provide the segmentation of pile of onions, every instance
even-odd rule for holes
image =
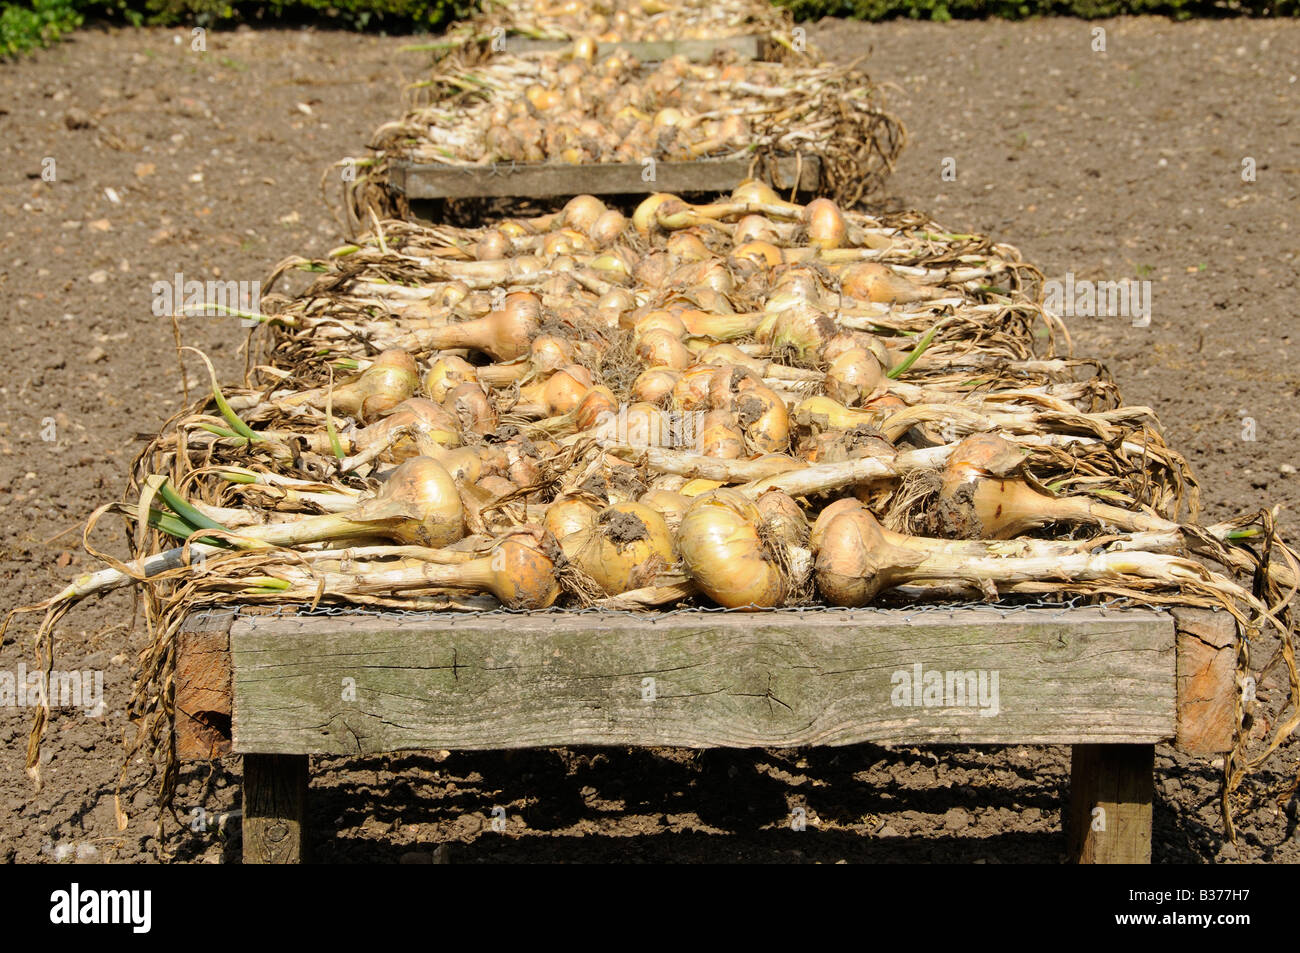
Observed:
[[[769,34],[779,30],[786,37],[794,26],[788,11],[761,0],[677,0],[671,3],[666,0],[535,0],[519,3],[485,5],[483,12],[454,29],[440,46],[462,46],[489,41],[502,29],[514,44],[520,38],[558,40],[588,37],[584,50],[594,50],[594,43],[632,43],[668,40],[714,40],[726,37]]]
[[[816,156],[834,198],[851,204],[879,186],[892,167],[905,139],[901,124],[885,110],[883,90],[856,66],[838,66],[793,55],[785,65],[752,61],[724,48],[706,62],[690,62],[680,53],[644,67],[625,46],[596,52],[593,44],[583,39],[562,53],[493,52],[489,57],[451,56],[438,62],[425,85],[430,101],[381,126],[370,136],[377,162],[367,164],[349,189],[360,223],[370,219],[365,191],[391,195],[396,191],[386,177],[384,157],[454,168],[500,164],[640,164],[645,160],[687,162],[703,159]],[[813,248],[843,248],[851,229],[835,208],[812,205],[805,223]],[[481,261],[506,255],[514,240],[507,231],[484,234],[474,248]],[[664,211],[682,223],[697,220],[691,209],[676,207]],[[747,229],[756,247],[774,236],[752,225]],[[600,245],[591,221],[574,227]],[[570,235],[560,243],[570,250],[580,247],[569,242]]]
[[[57,598],[59,604],[158,572],[173,573],[197,552],[230,564],[230,578],[204,575],[250,598],[296,600],[311,588],[341,601],[455,599],[475,591],[517,608],[593,603],[645,609],[686,600],[750,611],[818,601],[860,607],[891,588],[999,592],[1035,585],[1185,587],[1188,540],[1228,539],[1232,526],[1188,529],[1169,513],[1169,495],[1130,496],[1134,482],[1081,477],[1150,460],[1146,486],[1167,485],[1179,465],[1145,410],[1101,403],[1097,384],[1073,380],[1078,365],[1033,359],[1035,307],[1013,250],[925,223],[894,227],[821,198],[800,206],[751,179],[707,205],[656,192],[627,214],[592,196],[577,196],[555,212],[463,230],[385,222],[383,234],[346,247],[319,283],[288,304],[268,334],[273,362],[256,368],[259,386],[222,392],[154,443],[159,471],[136,474],[143,495],[122,510],[159,534],[132,562],[80,580]],[[644,81],[661,92],[696,68],[671,60]],[[602,84],[624,68],[572,65],[565,78]],[[1004,342],[991,363],[972,364],[970,354],[988,339]],[[257,561],[256,586],[237,571],[243,558]],[[1223,557],[1235,573],[1249,560],[1237,552]],[[546,111],[544,92],[533,89],[532,109]],[[1086,470],[1071,463],[1073,452],[1092,455]]]

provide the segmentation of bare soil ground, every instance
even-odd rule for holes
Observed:
[[[1282,530],[1296,536],[1294,455],[1300,376],[1293,363],[1300,193],[1300,22],[1184,22],[1141,18],[1098,22],[820,24],[811,35],[838,59],[863,55],[876,78],[896,84],[890,101],[912,132],[887,203],[929,210],[952,229],[985,231],[1016,245],[1051,278],[1152,281],[1151,326],[1137,329],[1127,318],[1077,318],[1070,323],[1078,354],[1103,356],[1130,402],[1152,405],[1201,478],[1208,516],[1280,504]],[[404,40],[296,30],[209,34],[206,53],[192,52],[187,31],[82,31],[66,44],[0,68],[0,273],[9,371],[0,388],[0,607],[39,601],[92,563],[79,549],[79,524],[95,506],[116,498],[138,434],[154,431],[181,403],[170,323],[151,314],[151,283],[174,276],[258,281],[284,255],[322,252],[340,237],[317,192],[321,170],[337,157],[360,153],[370,129],[399,110],[401,81],[419,72],[420,56],[395,52]],[[547,751],[317,761],[313,766],[313,850],[320,861],[432,860],[438,843],[452,862],[611,860],[1057,862],[1065,852],[1059,817],[1069,781],[1067,749],[888,749],[860,746],[836,750],[751,752]],[[112,808],[131,663],[146,638],[123,593],[72,612],[61,627],[59,667],[104,670],[106,715],[57,712],[47,733],[43,789],[35,793],[21,769],[30,710],[0,709],[0,861],[152,861],[157,846],[148,790],[125,800],[130,824],[119,832]],[[1159,751],[1154,859],[1158,862],[1300,861],[1296,826],[1263,801],[1241,815],[1239,844],[1225,845],[1217,812],[1218,766]],[[239,759],[187,770],[162,847],[179,862],[237,859],[236,841],[210,819],[238,805]],[[238,322],[192,319],[184,331],[231,378],[243,370]],[[0,651],[0,672],[31,664],[30,625],[17,625]],[[1290,744],[1277,765],[1294,777],[1300,747]],[[490,828],[495,806],[507,811],[506,833]],[[805,808],[807,830],[791,830],[793,808]],[[191,809],[206,811],[207,829],[190,829]],[[1106,30],[1106,53],[1093,51],[1094,28]],[[1256,182],[1241,179],[1245,157],[1255,160]]]

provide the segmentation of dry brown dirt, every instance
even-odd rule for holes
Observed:
[[[1281,527],[1294,536],[1298,477],[1292,470],[1300,376],[1292,362],[1300,200],[1300,22],[1171,22],[1141,18],[1098,22],[819,24],[812,37],[839,59],[863,55],[912,133],[887,202],[927,210],[953,229],[983,231],[1016,245],[1051,278],[1152,281],[1151,326],[1137,329],[1124,317],[1071,320],[1077,352],[1104,357],[1130,403],[1150,404],[1199,472],[1210,517],[1281,503]],[[327,163],[360,151],[372,126],[398,112],[400,81],[419,73],[420,56],[395,52],[404,40],[304,30],[209,34],[206,53],[192,52],[187,31],[82,31],[58,47],[0,67],[0,273],[10,371],[0,384],[0,607],[40,600],[93,563],[79,550],[79,524],[95,506],[115,499],[139,435],[153,430],[181,404],[170,323],[151,314],[151,284],[175,275],[257,281],[284,255],[322,252],[340,237],[316,186]],[[437,843],[452,862],[613,860],[1055,862],[1064,854],[1059,815],[1069,785],[1067,749],[887,749],[861,746],[828,751],[544,751],[315,761],[311,845],[320,861],[430,860]],[[112,807],[131,662],[145,637],[120,593],[72,612],[60,627],[60,667],[103,670],[107,715],[56,712],[46,738],[43,790],[34,792],[21,767],[30,710],[0,709],[0,861],[152,861],[157,846],[147,790],[125,799],[130,824],[119,832]],[[1217,766],[1159,750],[1154,854],[1156,862],[1300,861],[1295,825],[1262,800],[1242,815],[1240,843],[1225,846],[1217,813]],[[182,863],[237,859],[237,842],[210,819],[237,806],[239,761],[186,771],[162,847]],[[184,332],[230,378],[241,372],[243,332],[233,320],[191,319]],[[30,619],[13,628],[0,652],[0,672],[30,663]],[[1290,744],[1276,765],[1294,776],[1299,748]],[[504,836],[490,829],[495,806],[510,819]],[[792,808],[805,808],[807,830],[790,829]],[[1256,182],[1242,181],[1243,158],[1255,159]],[[1094,28],[1106,30],[1107,52],[1092,50]]]

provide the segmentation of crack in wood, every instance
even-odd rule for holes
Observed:
[[[772,702],[779,704],[793,714],[794,710],[791,706],[776,696],[772,690],[772,682],[774,678],[773,674],[768,672],[768,686],[764,693],[759,693],[729,692],[728,694],[738,697],[751,697],[764,699],[767,701],[769,714],[772,714]]]

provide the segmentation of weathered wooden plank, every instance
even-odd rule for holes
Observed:
[[[304,756],[249,754],[244,757],[242,839],[243,862],[249,864],[297,864],[305,859],[305,824],[308,781],[308,758]]]
[[[1071,792],[1066,825],[1070,858],[1073,862],[1095,864],[1149,864],[1151,857],[1152,823],[1152,802],[1154,794],[1154,746],[1131,744],[1083,744],[1072,748]]]
[[[239,619],[231,630],[234,679],[233,744],[236,752],[364,754],[410,749],[503,749],[574,744],[709,747],[836,745],[856,743],[1151,743],[1173,737],[1175,723],[1175,634],[1169,615],[1142,610],[962,610],[949,613],[880,611],[741,614],[678,613],[667,616],[567,614],[393,617]],[[904,692],[920,672],[920,691]]]
[[[739,158],[655,163],[653,182],[642,178],[647,168],[640,163],[606,163],[579,165],[557,163],[459,167],[436,164],[415,164],[396,159],[389,165],[389,184],[410,199],[493,197],[540,197],[585,194],[633,194],[657,191],[677,193],[700,192],[728,192],[749,175],[749,159]],[[815,191],[820,181],[820,160],[816,157],[783,157],[776,164],[774,183],[787,190],[797,184],[801,191]]]
[[[746,35],[713,39],[684,39],[630,42],[603,42],[597,44],[596,58],[600,60],[622,49],[642,63],[660,62],[678,54],[691,61],[702,62],[710,60],[718,51],[733,51],[743,59],[759,60],[766,54],[767,38],[756,35]],[[572,48],[573,40],[536,40],[508,35],[505,39],[505,52],[514,55],[526,55],[536,53],[563,52]]]
[[[1228,612],[1179,608],[1172,611],[1177,630],[1178,646],[1177,680],[1178,714],[1175,744],[1183,752],[1193,755],[1211,755],[1232,750],[1235,730],[1236,670],[1237,622]]]
[[[229,631],[234,618],[234,612],[207,613],[188,619],[178,634],[175,674],[175,741],[177,757],[183,760],[205,760],[229,754],[232,694],[229,644]]]

